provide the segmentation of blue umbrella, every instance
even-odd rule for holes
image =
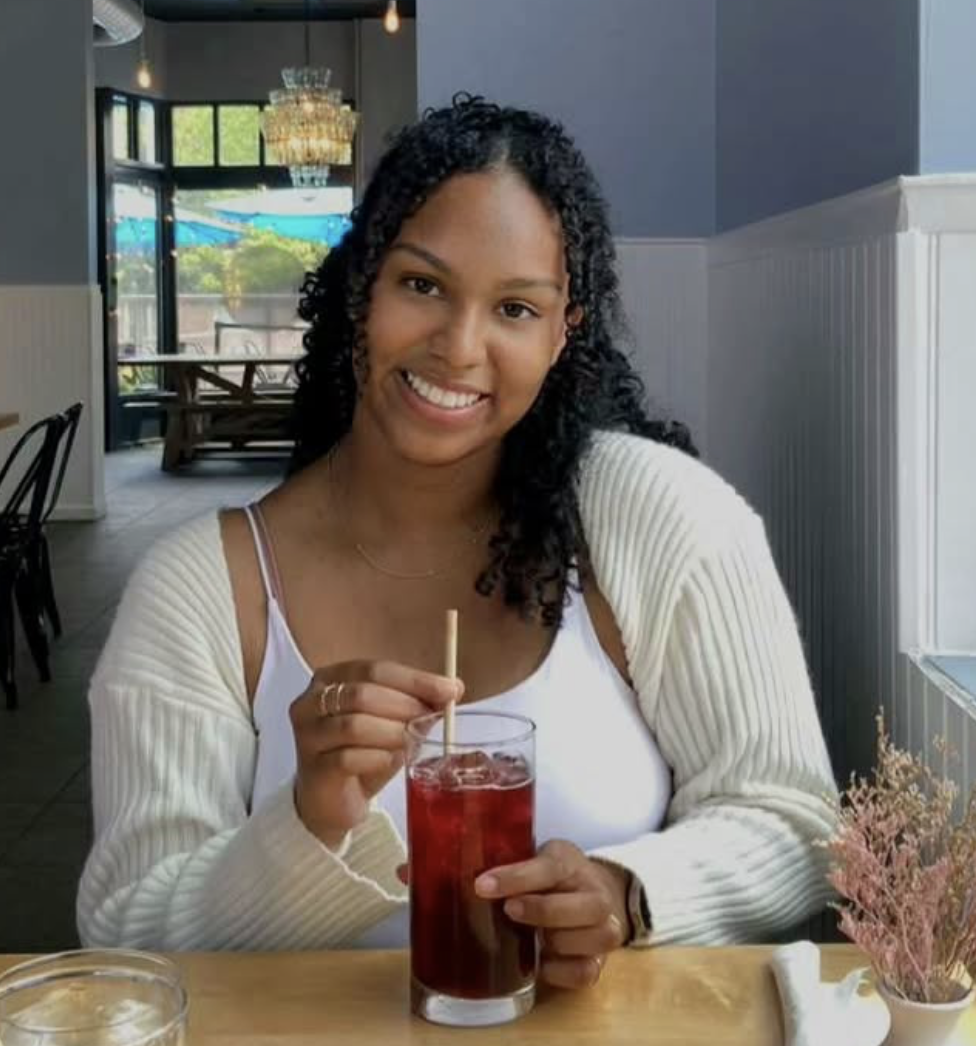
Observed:
[[[280,189],[258,192],[213,202],[210,206],[214,213],[231,222],[244,223],[254,228],[268,230],[282,236],[335,247],[350,227],[349,213],[353,205],[352,191],[347,188],[307,189]]]
[[[175,210],[175,241],[177,249],[199,246],[226,246],[234,244],[240,240],[243,230],[226,222],[204,216],[177,206]],[[153,253],[156,246],[156,218],[150,215],[143,216],[130,214],[117,218],[115,226],[116,249],[120,252],[131,253]]]
[[[348,217],[336,214],[306,215],[244,214],[215,209],[215,213],[226,219],[242,221],[255,228],[269,230],[285,237],[326,244],[331,247],[339,243],[351,224]]]

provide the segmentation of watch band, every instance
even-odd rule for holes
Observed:
[[[627,901],[628,914],[630,919],[634,938],[643,938],[649,936],[652,930],[652,917],[644,888],[638,877],[632,873],[630,879]]]

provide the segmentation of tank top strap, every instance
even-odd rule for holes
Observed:
[[[269,604],[273,602],[278,604],[279,608],[284,609],[282,589],[277,563],[267,526],[258,503],[251,503],[243,506],[252,533],[263,585]]]

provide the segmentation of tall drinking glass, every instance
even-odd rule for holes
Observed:
[[[177,966],[164,958],[141,952],[117,950],[78,950],[35,959],[11,968],[0,979],[0,1042],[5,1046],[183,1046],[186,1032],[187,999]]]
[[[518,715],[462,710],[456,713],[454,744],[445,752],[443,715],[435,714],[415,719],[407,729],[407,800],[410,890],[412,996],[413,1012],[435,1023],[469,1026],[503,1023],[530,1011],[534,1002],[537,955],[535,930],[509,920],[500,901],[481,899],[474,892],[474,880],[487,869],[528,859],[535,854],[534,823],[535,724]]]

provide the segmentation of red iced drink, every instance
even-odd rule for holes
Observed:
[[[503,902],[484,899],[475,894],[474,879],[491,868],[527,860],[535,855],[534,824],[534,775],[531,744],[506,750],[504,744],[444,753],[440,745],[428,743],[407,766],[407,808],[410,855],[411,957],[415,992],[455,1002],[446,1013],[421,1007],[422,1015],[449,1023],[491,1023],[489,1000],[506,1001],[495,1019],[507,1020],[530,1007],[536,969],[535,929],[514,922],[504,913]],[[463,713],[457,716],[460,735],[467,719],[485,714]],[[522,998],[522,1003],[514,1007],[510,1000]]]

